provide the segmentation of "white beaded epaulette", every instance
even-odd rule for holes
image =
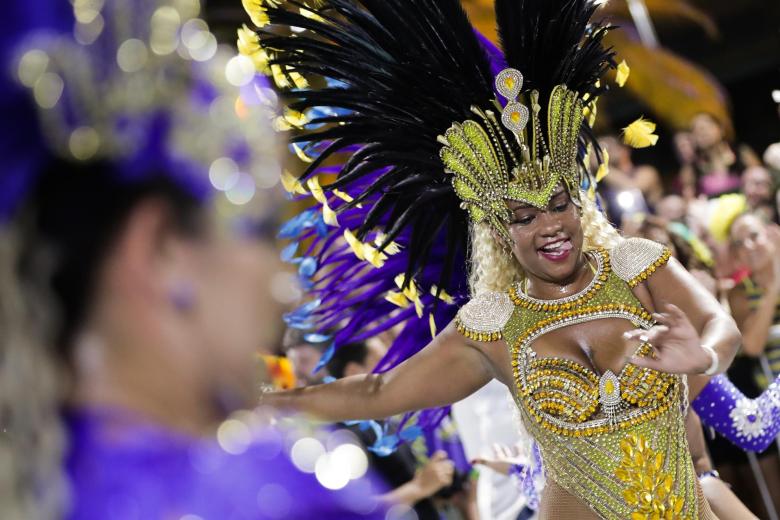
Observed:
[[[511,316],[515,307],[509,296],[505,293],[499,292],[485,292],[472,299],[458,311],[455,322],[457,330],[466,337],[478,341],[496,341],[502,338],[502,330]]]
[[[671,256],[671,251],[661,244],[644,238],[628,238],[612,249],[610,255],[612,269],[620,278],[628,283],[630,287],[634,287],[645,280],[659,267],[665,264]]]

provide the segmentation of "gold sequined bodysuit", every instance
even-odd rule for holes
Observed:
[[[561,328],[608,318],[628,319],[635,327],[650,328],[654,321],[631,291],[669,259],[669,251],[656,243],[640,239],[628,239],[610,252],[599,250],[592,253],[598,267],[592,283],[578,294],[556,301],[537,300],[523,294],[516,285],[506,293],[489,293],[474,299],[459,312],[456,324],[461,333],[473,339],[487,341],[503,338],[511,349],[516,399],[524,425],[540,448],[548,484],[542,499],[542,518],[566,518],[584,509],[583,502],[601,519],[709,519],[714,517],[701,496],[687,443],[684,418],[685,386],[683,378],[627,364],[618,375],[608,370],[601,375],[578,362],[556,357],[539,357],[530,346],[540,336]],[[642,345],[636,355],[648,355],[650,346]],[[564,504],[576,496],[581,504]]]

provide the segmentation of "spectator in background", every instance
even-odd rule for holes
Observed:
[[[741,175],[742,193],[745,195],[747,204],[753,214],[760,216],[763,221],[768,223],[773,222],[777,223],[777,213],[774,198],[774,183],[770,172],[764,166],[750,166]]]
[[[761,218],[749,212],[743,212],[734,218],[727,228],[729,253],[734,260],[732,277],[736,286],[727,294],[732,313],[743,335],[742,349],[727,372],[729,379],[749,398],[757,397],[766,383],[766,378],[757,357],[766,354],[776,376],[780,369],[780,262],[780,230],[774,225],[766,225]],[[730,483],[749,508],[763,518],[763,505],[745,454],[719,436],[709,443],[713,459],[724,480]],[[773,496],[775,508],[780,507],[780,464],[775,446],[759,455],[760,466]]]
[[[667,195],[660,200],[656,206],[656,215],[668,222],[684,222],[686,217],[687,207],[685,199],[678,195]]]
[[[303,387],[321,383],[326,375],[325,370],[317,370],[322,356],[330,345],[330,339],[317,334],[308,333],[294,328],[289,328],[285,333],[283,341],[283,351],[292,364],[297,387]]]
[[[683,161],[680,176],[683,196],[688,200],[700,194],[710,198],[724,194],[737,192],[741,186],[740,175],[745,167],[759,164],[757,157],[749,148],[741,145],[737,151],[727,142],[722,123],[709,113],[700,113],[692,118],[690,128],[696,154],[692,157],[688,154],[678,154]]]
[[[761,216],[751,212],[742,214],[736,218],[731,226],[729,236],[731,248],[740,269],[734,275],[738,284],[728,297],[734,317],[742,330],[743,338],[743,350],[747,355],[756,357],[766,353],[775,377],[780,371],[780,229],[775,225],[768,225],[762,220]]]
[[[620,191],[634,189],[640,190],[647,204],[652,208],[657,204],[663,194],[663,190],[658,171],[651,165],[635,165],[632,159],[632,149],[623,143],[615,136],[610,135],[599,139],[599,142],[609,155],[609,175],[603,180],[613,191]]]
[[[657,170],[651,166],[634,164],[631,157],[631,149],[614,136],[606,136],[599,139],[599,143],[609,156],[609,173],[600,184],[600,193],[606,205],[607,212],[610,220],[619,226],[625,216],[629,218],[634,214],[647,212],[660,200],[662,193],[662,188]]]
[[[433,499],[437,492],[452,484],[454,475],[454,465],[445,452],[435,452],[427,463],[420,465],[410,445],[403,443],[389,455],[381,456],[369,450],[370,467],[385,481],[392,490],[383,497],[389,502],[403,504],[413,508],[419,520],[438,520],[440,517]],[[327,366],[328,371],[332,377],[339,378],[370,373],[382,358],[387,350],[375,337],[368,342],[345,345],[337,349]],[[364,428],[359,425],[343,426],[353,432],[367,449],[376,442],[376,432],[370,428]]]

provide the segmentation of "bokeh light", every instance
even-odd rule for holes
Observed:
[[[239,180],[240,174],[237,163],[228,157],[221,157],[212,162],[209,171],[209,178],[212,185],[217,189],[221,191],[231,190]]]
[[[142,69],[146,63],[148,58],[148,53],[145,43],[139,39],[131,38],[121,44],[117,51],[117,62],[120,68],[126,73],[136,72]]]
[[[248,174],[240,172],[237,180],[232,187],[225,191],[225,195],[229,201],[236,205],[244,205],[250,202],[256,193],[256,185],[254,179]]]
[[[301,471],[308,473],[314,473],[318,459],[326,453],[323,444],[317,439],[309,437],[305,437],[295,442],[290,453],[293,464]]]
[[[231,84],[238,87],[246,85],[255,77],[255,67],[251,59],[242,55],[237,55],[230,59],[227,64],[225,70],[225,74],[228,81]]]
[[[217,432],[217,439],[221,448],[228,453],[236,455],[245,452],[251,442],[251,433],[249,427],[241,421],[234,419],[228,419],[221,424]]]

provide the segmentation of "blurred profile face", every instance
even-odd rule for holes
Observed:
[[[675,195],[671,195],[663,198],[656,206],[656,212],[658,216],[670,222],[676,221],[679,222],[684,220],[686,213],[686,205],[685,201],[682,197]]]
[[[750,207],[754,207],[770,203],[772,199],[772,180],[768,170],[760,166],[754,166],[745,170],[742,176],[742,190]]]
[[[723,139],[723,132],[720,123],[716,121],[714,117],[704,112],[693,117],[691,124],[691,134],[695,145],[700,149],[708,149],[720,143]]]
[[[513,242],[512,250],[527,275],[547,282],[564,283],[575,274],[583,245],[583,234],[579,210],[571,200],[568,192],[561,187],[554,194],[544,211],[524,203],[508,202],[512,214],[508,231]]]
[[[302,387],[322,383],[324,376],[324,369],[315,374],[314,371],[320,360],[322,353],[319,349],[311,345],[305,343],[289,347],[287,352],[287,356],[293,366],[297,386]]]
[[[281,266],[274,248],[264,241],[222,233],[218,236],[212,235],[199,248],[199,254],[195,296],[197,298],[192,317],[195,340],[201,341],[204,352],[202,368],[214,391],[225,394],[231,399],[236,399],[236,406],[250,405],[256,397],[257,358],[260,353],[267,352],[273,344],[281,318],[281,306],[271,298],[270,282]]]
[[[730,242],[737,261],[754,272],[764,269],[772,262],[772,255],[774,251],[767,232],[765,224],[756,216],[750,214],[746,214],[737,218],[730,229]]]

